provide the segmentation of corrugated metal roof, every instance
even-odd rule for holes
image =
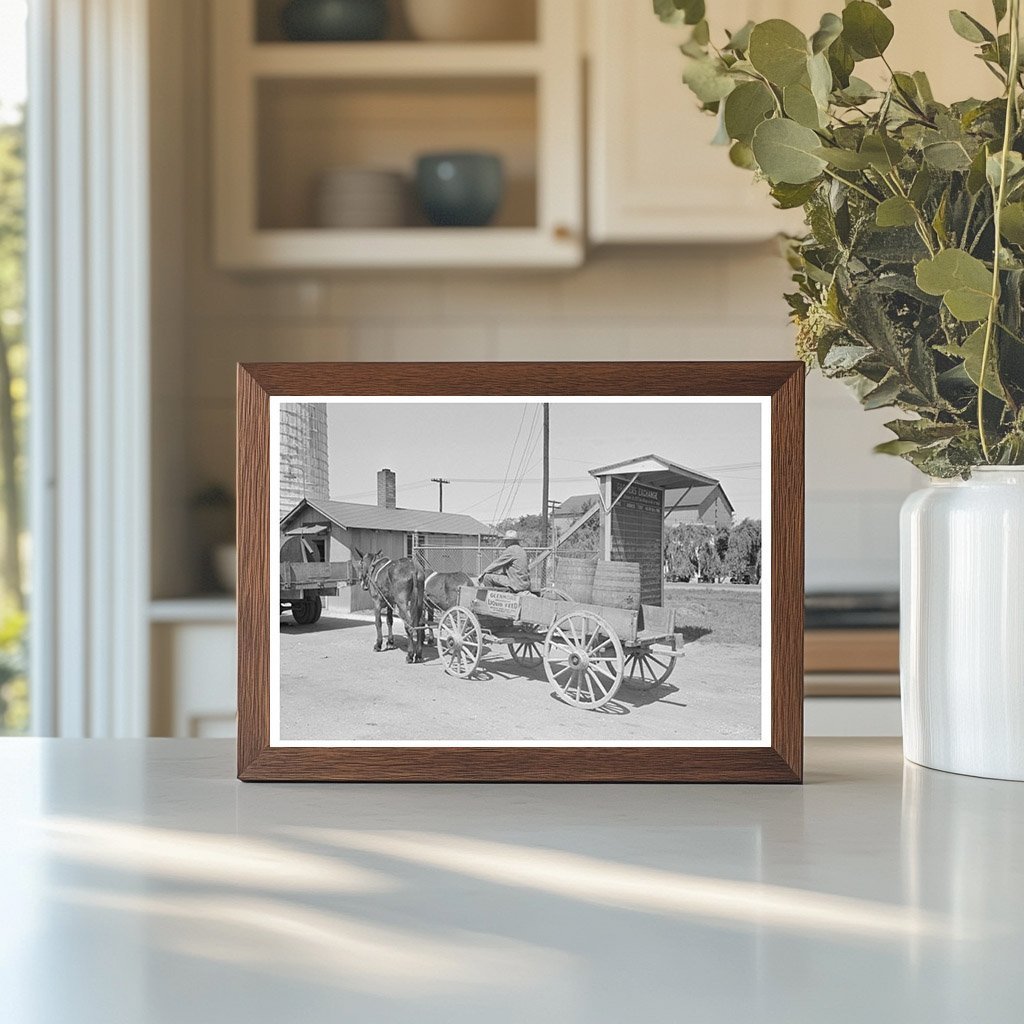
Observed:
[[[553,514],[556,517],[574,517],[581,515],[597,502],[598,498],[597,494],[587,494],[583,495],[574,495],[561,502]]]
[[[319,512],[339,527],[411,533],[416,532],[455,535],[487,536],[493,533],[492,529],[468,515],[399,508],[387,508],[378,506],[319,499],[305,499],[282,519],[283,524],[305,504]]]

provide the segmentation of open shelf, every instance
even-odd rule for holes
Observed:
[[[403,28],[394,39],[379,42],[303,43],[279,41],[279,0],[220,0],[212,9],[215,108],[212,122],[215,190],[214,239],[217,264],[228,269],[322,269],[360,267],[570,267],[583,260],[582,174],[582,86],[576,5],[560,0],[528,0],[536,25],[527,41],[434,43],[412,41]],[[503,161],[505,188],[502,204],[490,225],[468,229],[431,227],[420,210],[413,185],[418,156],[451,151],[494,153]],[[399,172],[405,179],[410,202],[401,216],[385,205],[378,228],[353,230],[321,225],[316,198],[325,175],[340,168]]]
[[[346,80],[272,80],[259,83],[257,104],[258,134],[258,228],[262,230],[326,230],[317,222],[315,198],[322,174],[336,167],[364,167],[401,173],[407,183],[406,222],[403,227],[378,229],[389,234],[431,229],[415,198],[414,177],[417,158],[426,152],[476,150],[499,154],[505,171],[505,196],[492,225],[459,233],[461,240],[497,229],[537,227],[537,117],[535,80]]]
[[[489,0],[489,2],[500,2],[502,9],[499,13],[506,25],[500,35],[501,42],[535,42],[538,34],[538,0]],[[285,40],[281,23],[281,13],[288,0],[244,0],[253,5],[252,10],[254,15],[253,28],[250,39],[259,44],[269,44],[284,42],[291,46],[305,47],[315,45],[306,42]],[[377,47],[390,42],[399,41],[418,43],[406,11],[405,0],[388,0],[388,24],[384,40],[361,42],[354,45],[364,47]],[[568,0],[558,0],[564,4]]]

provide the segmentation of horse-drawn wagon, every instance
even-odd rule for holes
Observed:
[[[597,709],[612,700],[621,686],[644,691],[666,681],[682,651],[676,647],[674,609],[649,606],[626,608],[569,600],[561,600],[528,592],[519,593],[462,586],[457,604],[442,613],[437,629],[437,649],[444,668],[450,675],[467,679],[475,675],[484,656],[493,648],[505,644],[511,657],[522,667],[535,668],[543,665],[547,678],[566,702],[585,709]]]

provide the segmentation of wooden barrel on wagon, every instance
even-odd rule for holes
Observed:
[[[560,556],[555,558],[554,575],[553,582],[557,589],[573,601],[584,603],[591,603],[595,572],[597,564],[595,558],[577,558]]]
[[[639,564],[634,562],[601,561],[596,565],[593,582],[591,603],[602,606],[638,610],[640,606],[640,591],[641,577]]]

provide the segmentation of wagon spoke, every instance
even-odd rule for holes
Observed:
[[[587,673],[588,685],[591,689],[591,693],[593,698],[593,685],[595,684],[601,692],[602,696],[606,695],[608,691],[607,687],[603,685],[597,673],[588,671]]]
[[[573,649],[575,645],[573,641],[568,638],[563,630],[556,628],[553,635],[556,635],[560,637],[568,649]]]

